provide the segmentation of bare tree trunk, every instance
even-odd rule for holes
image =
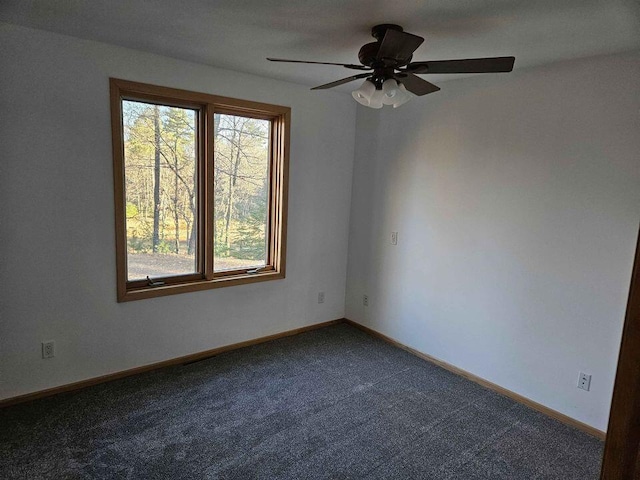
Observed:
[[[188,247],[188,254],[191,255],[194,253],[196,244],[196,235],[197,227],[196,229],[197,221],[194,213],[194,220],[190,228],[188,228],[189,232]]]
[[[232,209],[238,170],[241,160],[241,155],[242,151],[240,148],[240,142],[242,135],[243,124],[239,132],[234,128],[234,143],[236,144],[235,151],[235,157],[233,160],[233,169],[229,179],[229,193],[225,215],[225,244],[228,250],[230,249],[229,234],[230,220]]]
[[[231,211],[233,199],[233,187],[232,176],[229,176],[229,191],[227,203],[225,211],[225,222],[224,239],[224,243],[228,251],[230,247],[229,240],[229,231]]]
[[[179,254],[180,247],[179,238],[180,233],[179,224],[180,218],[179,213],[179,170],[177,137],[174,141],[173,150],[173,162],[174,184],[174,189],[172,201],[173,205],[174,235],[174,253]]]
[[[155,149],[154,162],[154,210],[153,225],[152,248],[153,253],[157,253],[159,242],[160,201],[160,133],[159,112],[159,108],[156,104],[154,107],[154,145]]]
[[[193,223],[191,223],[191,228],[188,224],[188,241],[187,252],[190,256],[195,252],[196,242],[196,234],[198,221],[197,216],[198,213],[196,205],[196,200],[192,190],[190,188],[189,193],[190,191],[189,205],[192,215]],[[198,189],[198,170],[197,165],[194,169],[193,178],[193,184],[197,192]]]
[[[197,217],[198,212],[196,203],[196,199],[192,189],[189,189],[189,206],[192,216],[192,223],[188,221],[187,228],[188,233],[187,246],[187,254],[192,255],[195,251],[198,220]],[[196,191],[198,190],[198,169],[196,164],[193,175],[193,184]]]
[[[193,253],[192,240],[192,223],[188,217],[189,216],[185,216],[184,220],[186,224],[187,238],[187,252],[189,256]]]
[[[178,205],[179,201],[178,184],[178,177],[177,173],[174,177],[174,218],[175,240],[175,253],[178,254],[179,252],[179,216]],[[175,165],[177,170],[178,165],[177,164],[177,157],[176,159]]]

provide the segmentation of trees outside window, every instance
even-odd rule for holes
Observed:
[[[288,151],[289,108],[263,104],[112,79],[111,85],[116,211],[116,242],[118,273],[118,299],[122,301],[284,277]]]

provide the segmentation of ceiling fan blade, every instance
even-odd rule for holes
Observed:
[[[399,82],[403,84],[407,90],[416,95],[420,96],[435,92],[440,90],[439,87],[412,74],[408,73],[409,74],[403,74],[395,75],[395,79]]]
[[[467,73],[491,73],[508,72],[512,71],[515,59],[512,55],[507,57],[498,57],[435,61],[413,62],[406,66],[406,71],[418,74],[444,74]]]
[[[363,65],[349,64],[336,63],[328,62],[304,61],[298,60],[278,59],[274,58],[267,58],[267,60],[274,62],[300,63],[308,64],[312,64],[331,65],[340,66],[351,69],[362,70],[371,70],[371,68]]]
[[[387,58],[398,60],[408,60],[416,49],[423,43],[424,38],[405,32],[391,29],[387,29],[377,54],[377,59],[380,60]]]
[[[371,73],[363,73],[365,74],[360,74],[349,77],[329,83],[318,86],[311,88],[311,90],[326,89],[341,85],[358,79],[368,77]]]

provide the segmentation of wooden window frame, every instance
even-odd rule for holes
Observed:
[[[110,91],[115,210],[117,290],[117,302],[122,302],[285,278],[288,180],[291,108],[286,107],[117,79],[110,77]],[[123,120],[122,100],[131,100],[192,109],[197,111],[198,171],[198,200],[197,273],[153,278],[165,283],[160,286],[150,286],[146,280],[127,281],[127,247]],[[248,273],[255,268],[214,272],[214,247],[213,243],[214,221],[214,199],[213,195],[214,155],[213,122],[216,113],[244,116],[271,121],[269,165],[268,240],[266,265],[253,273]]]

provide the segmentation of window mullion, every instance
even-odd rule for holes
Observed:
[[[205,119],[202,137],[204,146],[203,163],[203,184],[202,188],[204,220],[203,219],[204,231],[203,249],[204,257],[204,275],[207,280],[212,280],[214,276],[214,189],[214,107],[212,104],[207,104],[204,110],[205,114]]]

